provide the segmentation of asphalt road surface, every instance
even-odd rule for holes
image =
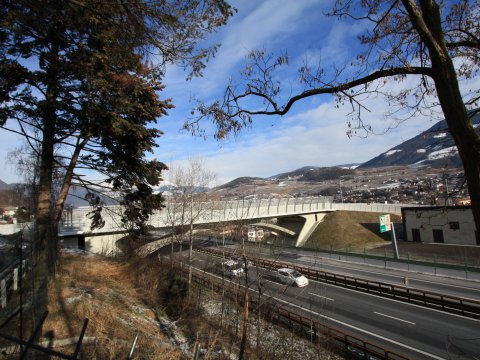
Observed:
[[[252,267],[248,271],[248,286],[256,291],[261,280],[264,296],[274,298],[280,306],[292,307],[308,316],[340,329],[345,332],[414,359],[480,359],[480,321],[376,296],[310,280],[308,287],[297,288],[279,283],[273,271]],[[447,292],[458,295],[463,294],[478,299],[477,283],[469,287],[461,281],[457,284],[455,279],[450,279],[445,283],[437,285],[435,281],[414,278],[410,286],[422,286],[440,292]],[[355,267],[349,268],[342,264],[314,264],[330,271],[338,270],[350,272],[358,277],[368,276],[378,281],[382,281],[403,275],[375,273],[367,266],[362,272]],[[208,255],[196,253],[194,265],[198,269],[211,271],[213,263],[220,260]]]

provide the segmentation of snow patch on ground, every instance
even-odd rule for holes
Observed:
[[[381,186],[375,188],[377,189],[391,189],[398,188],[402,185],[398,182],[394,183],[388,184]]]
[[[426,153],[426,149],[417,149],[416,152],[419,153]]]
[[[386,157],[390,156],[392,155],[398,152],[399,152],[403,151],[399,149],[393,149],[395,150],[390,150],[383,155]]]
[[[432,137],[437,139],[439,138],[443,138],[447,137],[447,133],[440,133],[435,135]]]
[[[333,360],[339,360],[344,358],[334,353],[316,346],[306,339],[295,335],[286,330],[280,326],[271,323],[262,319],[259,320],[253,313],[250,319],[248,329],[248,340],[251,346],[256,346],[258,340],[264,351],[269,351],[265,349],[271,349],[271,352],[277,355],[283,353],[286,358],[294,360],[312,359]],[[220,316],[225,327],[230,327],[233,332],[235,328],[241,329],[241,322],[235,309],[234,305],[225,299],[223,303],[219,300],[211,299],[202,301],[203,308],[208,316],[214,318],[218,321]],[[229,354],[231,359],[236,359],[235,355],[233,352]]]
[[[441,159],[447,157],[453,156],[459,153],[456,146],[452,146],[452,147],[445,148],[437,151],[435,151],[429,154],[428,157],[429,160],[434,160]]]

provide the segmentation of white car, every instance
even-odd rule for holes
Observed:
[[[224,274],[228,276],[238,277],[244,273],[244,270],[241,264],[234,260],[227,260],[229,261],[222,262],[221,265]]]
[[[307,286],[309,282],[307,278],[296,270],[287,268],[281,268],[277,270],[277,277],[280,282],[290,285],[293,285],[298,287],[302,287]]]

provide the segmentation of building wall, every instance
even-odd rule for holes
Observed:
[[[90,252],[99,254],[107,256],[115,256],[121,252],[119,248],[116,246],[116,242],[121,238],[125,236],[125,234],[110,234],[106,235],[85,237],[85,246],[84,250]],[[79,248],[79,241],[78,237],[72,237],[74,236],[63,239],[61,242],[61,246],[67,248]]]
[[[470,207],[456,206],[458,207],[437,207],[405,208],[402,209],[402,214],[405,232],[406,241],[419,241],[423,243],[430,243],[441,242],[443,236],[443,243],[469,245],[480,245],[478,235],[475,230],[473,215]],[[417,239],[413,238],[417,235]]]

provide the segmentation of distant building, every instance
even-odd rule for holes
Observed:
[[[478,230],[476,230],[472,212],[470,206],[436,206],[428,207],[402,208],[402,215],[406,241],[428,243],[440,243],[470,245],[480,245],[480,235]]]
[[[264,233],[263,229],[251,228],[249,228],[248,231],[248,241],[255,242],[262,241],[264,237]]]

